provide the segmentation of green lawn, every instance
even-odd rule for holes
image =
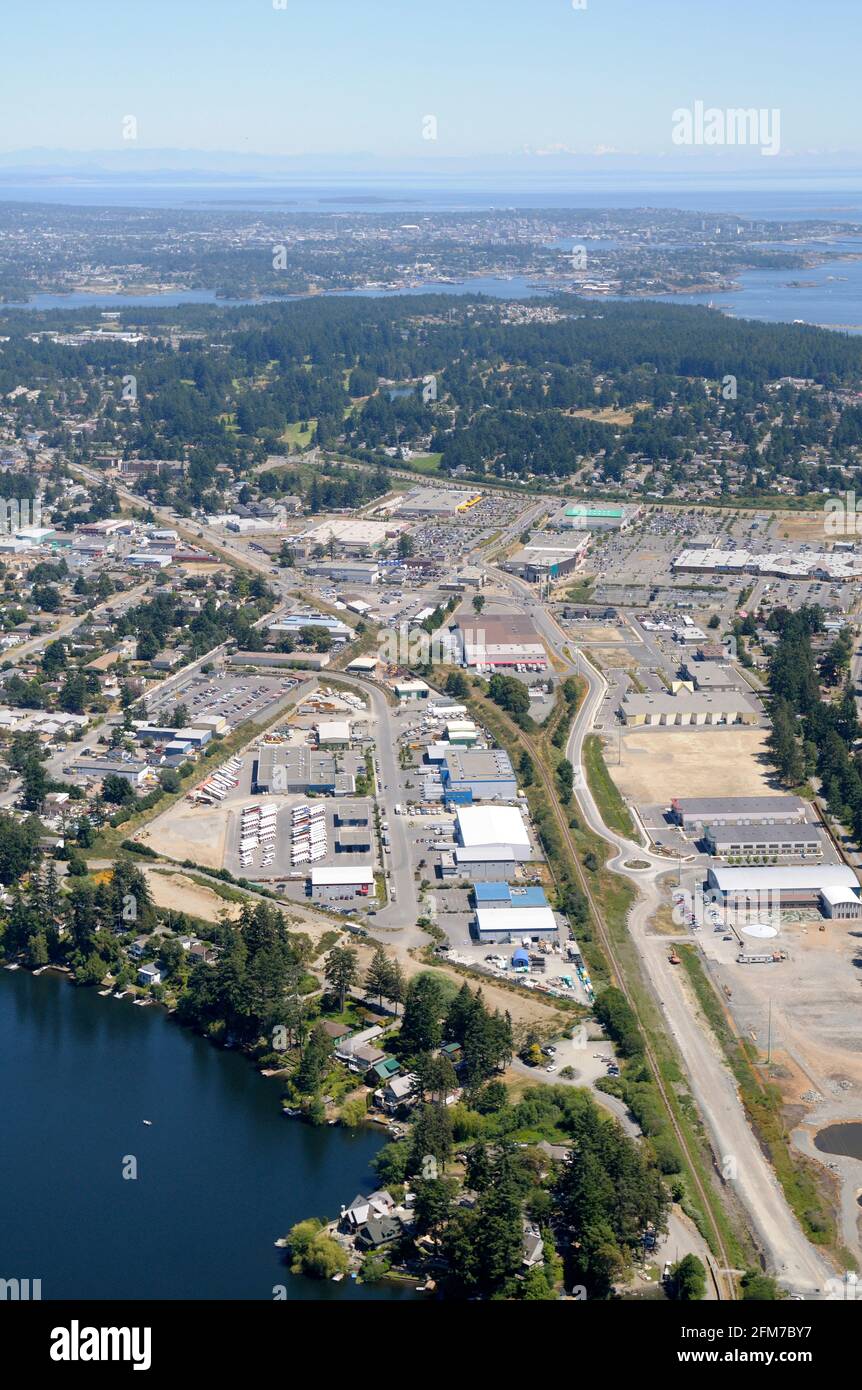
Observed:
[[[310,444],[317,422],[315,418],[306,422],[307,428],[303,430],[301,421],[287,426],[281,437],[284,442],[294,447],[303,448]]]
[[[600,738],[595,735],[589,735],[584,742],[584,766],[589,786],[605,824],[619,833],[636,840],[637,836],[630,814],[620,794],[609,773],[604,760]]]

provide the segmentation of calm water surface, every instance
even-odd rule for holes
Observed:
[[[292,1276],[272,1242],[309,1214],[330,1217],[373,1181],[368,1165],[384,1141],[374,1132],[311,1127],[281,1116],[278,1083],[261,1078],[241,1056],[221,1051],[181,1028],[157,1007],[142,1008],[73,986],[61,977],[0,970],[0,1277],[42,1278],[42,1298],[272,1299],[273,1285],[286,1284],[289,1299],[415,1299],[413,1292],[378,1286],[312,1281]],[[138,1180],[122,1179],[124,1158],[137,1158]]]

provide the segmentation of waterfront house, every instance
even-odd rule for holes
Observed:
[[[389,1055],[385,1055],[381,1061],[375,1064],[372,1068],[375,1078],[375,1085],[378,1081],[386,1082],[398,1075],[401,1069],[400,1064],[397,1059]]]
[[[396,1204],[390,1193],[385,1190],[378,1190],[367,1196],[358,1193],[348,1207],[342,1208],[340,1221],[347,1229],[357,1231],[370,1220],[389,1216],[394,1212]]]
[[[162,980],[162,974],[163,966],[159,963],[155,962],[144,965],[138,970],[137,977],[137,983],[144,986],[150,986],[160,984]]]
[[[415,1090],[417,1083],[417,1078],[415,1074],[409,1073],[403,1076],[394,1076],[379,1093],[381,1107],[388,1113],[394,1113],[402,1107],[415,1104],[417,1097]]]
[[[135,939],[128,948],[128,954],[134,959],[141,959],[148,945],[148,937],[142,936]]]
[[[404,1230],[398,1216],[390,1215],[371,1219],[358,1230],[356,1237],[356,1246],[361,1249],[368,1250],[377,1249],[399,1238]]]

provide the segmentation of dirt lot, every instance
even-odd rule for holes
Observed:
[[[579,623],[575,630],[580,644],[610,644],[617,646],[624,644],[629,634],[624,630],[615,626],[586,624]]]
[[[777,517],[769,533],[771,538],[803,542],[819,542],[821,546],[827,544],[827,538],[824,533],[824,513],[819,512],[807,512]]]
[[[212,891],[194,882],[182,874],[166,874],[152,868],[144,868],[145,873],[153,900],[156,906],[185,912],[207,921],[218,922],[224,914],[233,919],[239,915],[240,904],[227,902]]]
[[[624,735],[622,741],[623,758],[621,767],[609,758],[609,772],[622,793],[636,802],[666,804],[675,796],[699,797],[748,796],[775,793],[778,789],[769,782],[770,768],[762,753],[767,731],[750,728],[716,728],[689,732],[682,730],[638,730]]]
[[[137,838],[158,852],[177,860],[190,859],[204,867],[220,869],[223,863],[227,813],[224,808],[195,806],[183,799],[146,827]]]

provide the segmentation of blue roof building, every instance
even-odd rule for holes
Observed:
[[[498,881],[474,884],[476,907],[491,906],[521,909],[547,907],[548,903],[544,890],[540,885],[521,886]]]

